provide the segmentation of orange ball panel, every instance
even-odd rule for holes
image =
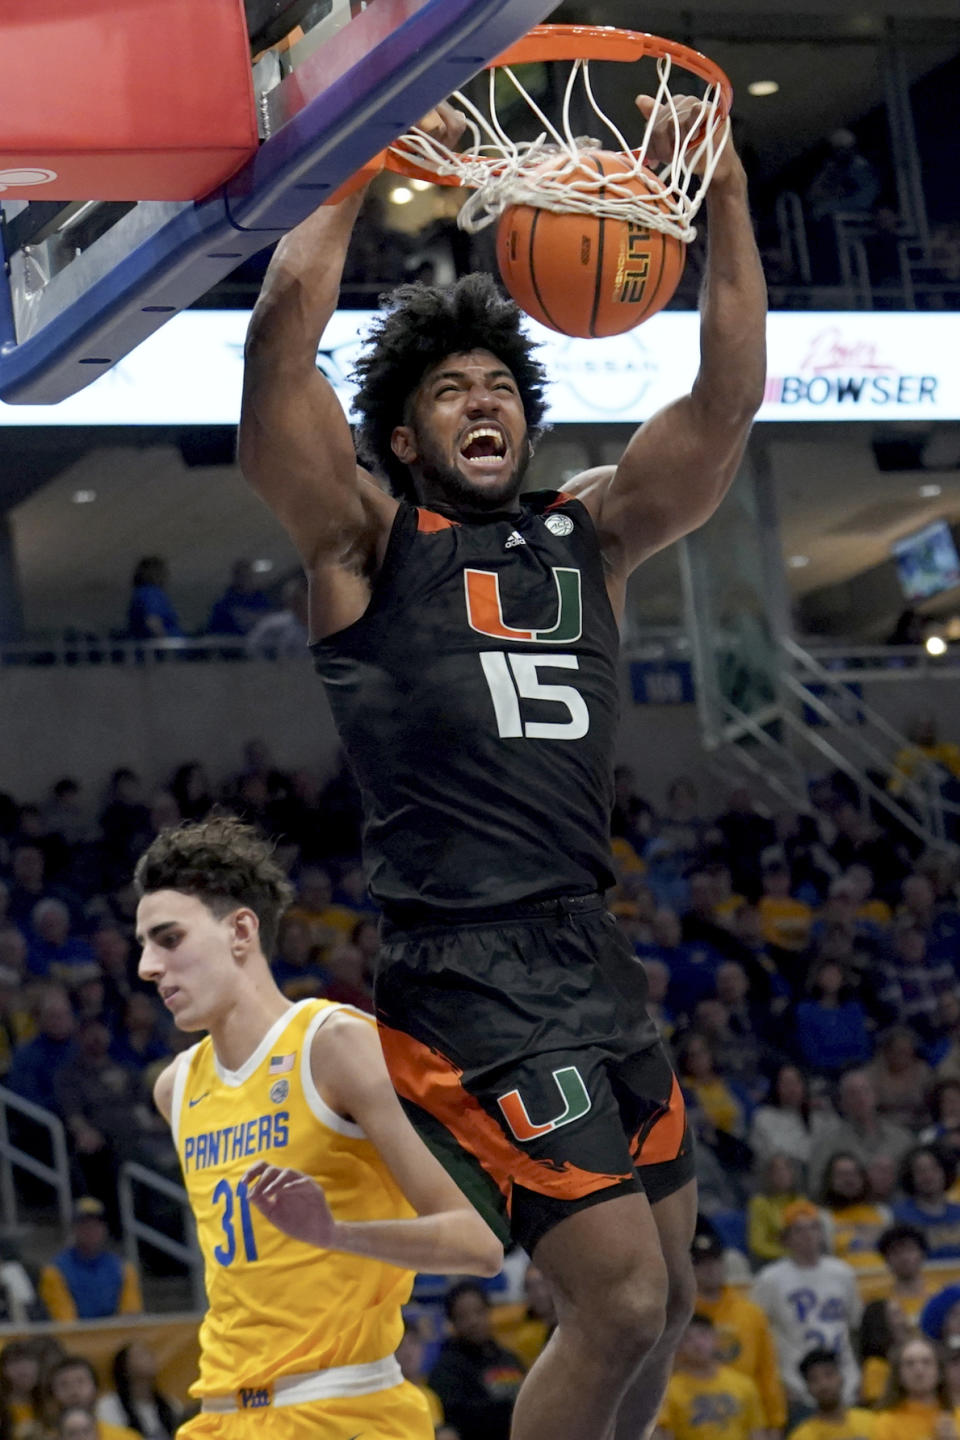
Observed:
[[[686,246],[674,238],[638,223],[574,213],[559,213],[530,206],[509,206],[500,219],[497,240],[498,265],[506,289],[526,313],[546,326],[566,335],[588,338],[614,335],[626,332],[662,309],[672,296],[682,275]],[[624,159],[608,152],[590,152],[585,158],[603,175],[623,174]],[[638,195],[649,192],[642,175],[623,181]]]

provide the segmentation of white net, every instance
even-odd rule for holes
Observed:
[[[473,191],[459,211],[458,224],[472,234],[496,220],[508,206],[523,204],[559,212],[580,213],[638,222],[688,243],[697,235],[693,223],[729,134],[729,122],[723,117],[721,85],[709,83],[702,97],[674,96],[670,87],[673,59],[666,53],[657,60],[658,83],[649,117],[637,116],[644,128],[640,147],[633,147],[595,99],[588,59],[574,60],[564,90],[561,119],[554,125],[509,65],[488,71],[488,115],[459,91],[450,98],[467,117],[466,143],[461,151],[453,152],[417,127],[392,146],[393,155],[438,179],[456,182]],[[497,76],[505,76],[543,127],[533,140],[515,141],[504,130],[497,111]],[[571,116],[578,87],[612,144],[573,134]],[[598,149],[615,150],[623,161],[622,171],[602,174],[583,157]],[[655,127],[672,137],[672,156],[656,164],[651,150]]]

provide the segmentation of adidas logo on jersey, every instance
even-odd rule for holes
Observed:
[[[526,544],[526,540],[518,531],[513,530],[505,543],[505,549],[514,548],[518,546]]]

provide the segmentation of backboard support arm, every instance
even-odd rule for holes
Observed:
[[[7,256],[7,284],[0,283],[0,400],[20,404],[53,404],[84,388],[180,310],[194,302],[241,263],[288,231],[374,158],[386,144],[536,24],[553,8],[553,0],[372,0],[368,7],[289,75],[267,100],[279,125],[254,156],[228,183],[200,202],[142,202],[40,288],[17,286],[18,254]]]

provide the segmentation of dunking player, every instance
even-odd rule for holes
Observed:
[[[555,1290],[559,1326],[519,1393],[512,1434],[519,1440],[637,1440],[654,1422],[675,1344],[693,1305],[689,1252],[697,1203],[680,1093],[644,1008],[645,978],[599,897],[610,881],[607,838],[617,706],[617,626],[631,569],[711,515],[735,473],[763,389],[765,295],[740,162],[728,144],[708,195],[710,250],[702,302],[701,365],[692,392],[655,415],[632,438],[618,466],[587,471],[556,492],[519,493],[543,406],[543,377],[513,306],[502,302],[487,276],[468,276],[448,293],[417,286],[397,290],[358,369],[359,467],[348,424],[315,362],[319,339],[332,312],[359,198],[317,212],[278,246],[249,328],[240,445],[244,473],[293,536],[309,575],[315,660],[365,797],[365,853],[372,891],[384,910],[386,942],[375,989],[389,1074],[417,1128],[475,1204],[529,1250]],[[446,107],[430,122],[454,142],[459,119]],[[659,132],[658,155],[672,150],[672,135]]]
[[[214,819],[161,834],[140,859],[136,870],[141,977],[155,983],[180,1030],[208,1029],[208,1037],[176,1058],[157,1080],[156,1100],[173,1131],[204,1257],[209,1308],[201,1329],[200,1377],[194,1389],[203,1408],[178,1434],[205,1440],[302,1440],[319,1434],[331,1440],[430,1440],[434,1432],[426,1403],[417,1389],[403,1380],[394,1353],[402,1335],[401,1304],[409,1296],[414,1270],[497,1272],[502,1247],[407,1123],[390,1083],[371,1019],[324,999],[289,1003],[273,982],[267,961],[290,890],[262,838],[235,819]]]

